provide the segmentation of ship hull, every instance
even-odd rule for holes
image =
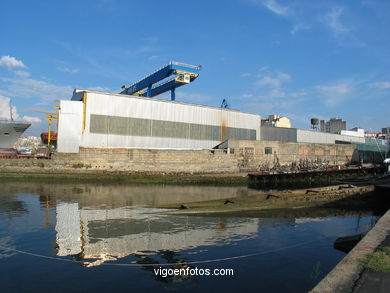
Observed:
[[[31,124],[29,123],[16,122],[0,121],[0,148],[12,148],[17,139],[25,132],[27,128],[31,126]]]

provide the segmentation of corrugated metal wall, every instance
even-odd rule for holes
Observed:
[[[313,143],[334,144],[338,142],[357,143],[364,143],[365,139],[361,137],[353,136],[342,135],[330,133],[308,130],[299,129],[293,128],[285,128],[271,127],[261,126],[261,140],[268,141],[298,142],[307,143]]]
[[[295,128],[286,128],[272,127],[262,126],[261,129],[261,140],[268,141],[273,141],[292,142],[297,142],[297,129]]]
[[[146,148],[211,148],[228,138],[252,140],[260,139],[260,116],[236,111],[157,99],[129,96],[88,91],[86,97],[86,127],[82,136],[81,147],[123,147]],[[78,91],[76,99],[80,99]]]
[[[297,142],[316,143],[334,144],[337,142],[360,143],[364,143],[365,139],[361,137],[349,136],[330,133],[322,132],[307,130],[297,129]]]
[[[83,106],[82,102],[76,101],[71,101],[61,100],[60,103],[59,119],[58,130],[58,139],[57,144],[58,152],[69,153],[78,153],[81,141],[82,125],[82,116]]]
[[[227,137],[233,139],[256,140],[256,130],[230,127],[226,127],[226,133],[224,137],[219,126],[197,124],[180,122],[146,119],[127,117],[122,117],[110,116],[91,114],[90,119],[90,133],[109,134],[135,136],[148,136],[174,138],[178,138],[200,140],[209,140],[222,141]]]

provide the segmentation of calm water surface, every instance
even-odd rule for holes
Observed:
[[[258,192],[244,187],[220,187],[136,185],[108,185],[18,182],[0,182],[0,292],[147,292],[181,291],[192,292],[235,292],[242,290],[249,292],[307,292],[341,260],[345,254],[333,248],[333,242],[340,237],[367,231],[376,219],[370,212],[340,213],[330,212],[320,217],[303,215],[299,216],[278,215],[271,217],[234,217],[176,216],[151,213],[159,210],[152,207],[170,203],[180,204],[196,200],[205,200],[247,196]],[[233,269],[235,276],[177,276],[164,278],[156,275],[153,270],[169,263],[181,263],[169,268],[228,269]]]

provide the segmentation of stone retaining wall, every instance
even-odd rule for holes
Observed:
[[[91,149],[81,148],[79,154],[56,153],[51,160],[23,159],[0,159],[0,169],[4,170],[32,168],[37,169],[50,169],[57,170],[64,169],[95,170],[135,172],[168,173],[230,173],[249,172],[263,170],[278,166],[307,163],[322,165],[343,165],[350,162],[355,149],[354,145],[305,144],[300,143],[267,142],[257,141],[229,141],[228,149],[204,150],[145,149]],[[265,154],[271,149],[272,154]]]

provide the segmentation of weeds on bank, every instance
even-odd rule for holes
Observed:
[[[390,248],[389,246],[381,248],[379,251],[373,253],[368,256],[362,261],[362,265],[364,268],[368,268],[372,269],[376,271],[385,272],[390,272]]]

